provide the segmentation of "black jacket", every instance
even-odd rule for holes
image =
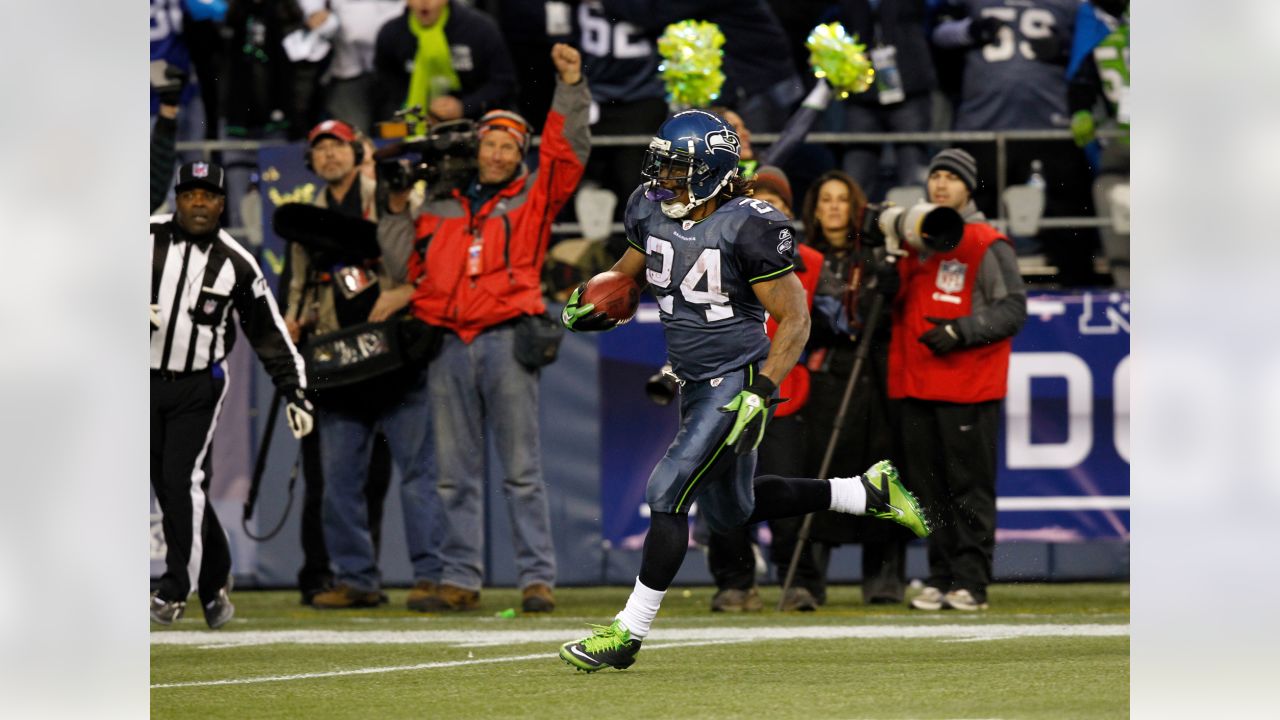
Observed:
[[[858,35],[859,42],[866,45],[868,58],[878,43],[896,47],[896,58],[906,95],[911,96],[932,91],[938,86],[931,55],[931,49],[925,29],[925,0],[881,0],[877,11],[872,10],[869,0],[841,0],[841,18],[848,33]],[[874,86],[867,92],[850,96],[850,101],[864,104],[879,105],[878,95]]]
[[[496,22],[488,14],[451,1],[444,30],[460,85],[455,95],[464,105],[464,118],[477,119],[487,111],[495,108],[516,109],[517,80],[514,65]],[[407,94],[417,48],[417,40],[410,29],[407,9],[404,14],[387,22],[378,32],[375,51],[375,70],[378,83],[376,119],[385,120],[402,107]]]

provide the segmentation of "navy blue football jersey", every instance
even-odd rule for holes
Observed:
[[[717,377],[766,357],[770,345],[764,329],[765,311],[751,287],[756,283],[779,278],[793,270],[795,233],[788,218],[764,201],[748,198],[730,200],[700,222],[672,220],[663,215],[660,204],[645,198],[643,185],[630,196],[624,218],[628,243],[647,256],[646,280],[658,302],[672,368],[681,379],[697,382]]]
[[[1066,64],[1077,10],[1082,0],[967,0],[966,4],[972,19],[994,17],[1006,23],[994,43],[969,49],[966,58],[961,102],[956,111],[955,130],[987,130],[1060,128],[1068,126]]]

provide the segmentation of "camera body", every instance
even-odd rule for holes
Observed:
[[[932,252],[949,252],[957,247],[963,235],[965,222],[957,211],[949,207],[928,203],[921,203],[908,207],[883,203],[879,204],[869,204],[866,208],[862,230],[863,241],[871,245],[886,247],[888,254],[902,256],[913,250],[921,253]]]
[[[434,124],[424,135],[385,147],[374,154],[378,180],[393,192],[407,190],[420,181],[426,182],[428,197],[444,196],[467,180],[477,170],[478,136],[472,120],[462,119]]]

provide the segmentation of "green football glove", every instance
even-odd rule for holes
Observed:
[[[580,295],[585,287],[585,282],[574,289],[562,312],[562,323],[569,330],[575,332],[593,332],[613,329],[618,323],[603,312],[595,312],[595,307],[593,303],[580,304]]]
[[[1083,148],[1093,141],[1095,137],[1095,122],[1092,113],[1087,110],[1080,110],[1072,115],[1070,125],[1074,140],[1078,147]]]
[[[776,384],[764,375],[757,375],[754,380],[719,411],[727,413],[736,413],[735,422],[726,440],[727,444],[732,445],[736,454],[740,456],[749,454],[757,448],[764,436],[769,407],[783,401],[771,398],[777,388]]]

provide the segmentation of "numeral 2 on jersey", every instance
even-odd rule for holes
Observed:
[[[734,314],[727,295],[722,290],[720,249],[706,247],[680,282],[679,289],[684,299],[691,304],[706,305],[705,313],[707,321],[715,321],[730,318]],[[666,289],[670,287],[675,250],[671,241],[649,235],[646,242],[646,249],[649,256],[660,260],[660,267],[656,270],[650,265],[645,272],[650,285]],[[674,295],[665,294],[658,297],[658,303],[661,310],[669,315],[674,314]],[[707,279],[706,290],[695,289],[705,274]]]

